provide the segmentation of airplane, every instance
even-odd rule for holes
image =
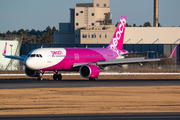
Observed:
[[[79,71],[81,76],[85,78],[89,78],[89,80],[97,80],[100,72],[100,69],[103,69],[108,66],[112,65],[116,65],[121,66],[124,64],[132,64],[137,63],[141,65],[142,65],[143,62],[156,61],[160,61],[161,59],[162,58],[145,59],[144,57],[134,58],[125,58],[126,55],[134,54],[138,54],[136,53],[138,52],[133,53],[130,53],[126,50],[123,49],[123,42],[125,30],[126,22],[126,16],[122,16],[117,27],[113,37],[109,45],[105,48],[41,48],[43,47],[33,50],[26,55],[18,56],[6,55],[6,51],[7,43],[6,41],[5,46],[3,54],[5,58],[7,58],[19,60],[24,61],[25,71],[26,75],[30,77],[37,77],[37,80],[43,80],[43,78],[42,77],[45,71],[54,71],[55,73],[53,76],[53,80],[61,80],[63,75],[59,74],[59,71]],[[170,56],[170,58],[172,58],[176,50],[177,46],[177,44]],[[147,52],[144,53],[151,53],[153,51],[147,51]],[[137,53],[143,53],[145,52],[139,52]]]

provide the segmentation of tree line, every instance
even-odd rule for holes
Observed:
[[[51,27],[49,26],[47,27],[46,28],[46,29],[41,31],[39,30],[32,29],[31,31],[27,29],[28,30],[21,29],[17,31],[16,30],[12,31],[12,32],[8,30],[6,33],[0,33],[0,39],[6,38],[7,39],[14,39],[15,37],[17,38],[21,38],[23,39],[22,43],[33,44],[33,43],[36,44],[49,44],[53,43],[53,33],[54,31],[58,31],[54,26],[51,30]],[[142,25],[138,26],[134,23],[132,26],[127,23],[126,22],[126,27],[152,27],[150,23],[151,22],[146,22]],[[158,25],[160,27],[162,27],[159,22]],[[117,26],[119,22],[116,22],[118,23],[114,26]]]
[[[36,30],[34,29],[30,30],[26,29],[28,30],[21,29],[17,31],[16,30],[12,31],[12,32],[8,30],[6,33],[0,33],[0,38],[13,39],[16,37],[17,38],[22,38],[23,42],[22,40],[22,43],[32,44],[34,43],[43,44],[41,43],[46,44],[54,43],[53,42],[53,32],[55,31],[59,31],[54,27],[53,26],[52,30],[50,26],[47,27],[45,28],[47,29],[40,31],[41,30]]]
[[[127,23],[126,22],[126,27],[152,27],[149,21],[146,22],[142,25],[137,26],[135,23],[132,25],[132,26]],[[160,23],[158,23],[158,27],[162,27]],[[117,24],[115,25],[116,27],[119,23],[118,21]]]

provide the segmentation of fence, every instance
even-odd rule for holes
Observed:
[[[108,67],[103,70],[101,70],[100,75],[145,75],[143,74],[148,75],[148,74],[151,75],[180,75],[180,65],[160,65],[162,66],[154,65],[146,65],[142,66],[138,65],[125,65],[121,67],[116,66],[112,66]],[[26,76],[25,74],[24,67],[20,66],[18,70],[12,70],[14,71],[8,70],[4,70],[6,71],[1,70],[0,73],[0,77],[5,76]],[[63,75],[80,75],[79,72],[69,72],[61,71],[60,73]],[[54,71],[45,71],[45,74],[43,75],[48,75],[50,76],[54,74]]]
[[[136,65],[124,65],[126,66],[122,66],[122,68],[115,66],[110,67],[109,70],[113,72],[124,73],[180,73],[180,65],[159,65],[161,66],[157,65],[142,65],[144,66]]]

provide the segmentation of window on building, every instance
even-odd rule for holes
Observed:
[[[90,38],[90,35],[88,35],[88,38]]]
[[[99,35],[99,38],[101,38],[101,35]]]
[[[94,13],[92,13],[92,16],[94,16]]]
[[[77,34],[76,37],[77,39]]]
[[[94,23],[92,23],[92,26],[94,26]]]
[[[83,11],[80,11],[80,13],[83,13]]]
[[[105,38],[107,38],[107,35],[105,35]]]
[[[104,7],[106,7],[106,4],[104,4]]]
[[[99,7],[99,4],[96,4],[96,7]]]
[[[76,16],[79,16],[79,13],[76,13]]]
[[[80,23],[76,23],[76,26],[80,25],[78,24]]]
[[[92,34],[92,38],[96,38],[96,34]]]
[[[81,37],[86,38],[87,38],[87,34],[85,34]]]
[[[78,38],[80,38],[80,35],[78,35]]]

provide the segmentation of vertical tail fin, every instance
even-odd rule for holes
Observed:
[[[126,22],[126,16],[122,16],[117,27],[113,37],[108,47],[107,48],[118,50],[121,50],[123,47],[123,43],[125,30]]]

